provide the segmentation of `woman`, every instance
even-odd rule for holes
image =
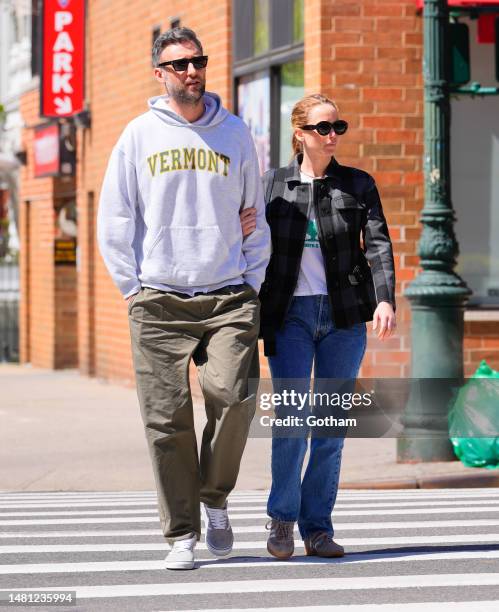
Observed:
[[[333,156],[349,124],[340,119],[336,104],[324,96],[316,94],[305,97],[293,106],[292,117],[294,158],[289,166],[268,172],[264,176],[267,221],[271,227],[273,252],[261,292],[261,333],[272,376],[274,391],[291,389],[307,392],[313,365],[315,382],[314,391],[332,389],[338,379],[349,380],[352,388],[366,348],[366,321],[373,320],[373,327],[382,341],[391,335],[395,327],[395,280],[392,247],[374,179],[364,171],[340,165]],[[312,429],[309,460],[303,479],[301,475],[307,444],[307,428],[299,427],[286,434],[273,428],[272,451],[272,485],[267,507],[270,531],[267,546],[270,553],[280,559],[289,558],[294,552],[293,531],[296,520],[308,556],[337,557],[344,554],[343,547],[334,542],[331,515],[337,493],[344,432],[328,435]],[[251,211],[241,215],[244,234],[250,233],[253,226]],[[285,412],[276,408],[277,416],[286,414],[303,415],[303,410]]]

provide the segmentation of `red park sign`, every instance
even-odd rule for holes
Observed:
[[[40,115],[46,117],[65,117],[72,116],[84,110],[84,70],[85,48],[85,0],[45,0],[43,4],[42,31],[42,55],[41,104]]]

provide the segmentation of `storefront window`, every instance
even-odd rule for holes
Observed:
[[[290,115],[294,104],[304,93],[303,33],[304,23],[304,0],[233,0],[233,40],[235,89],[235,110],[248,125],[254,138],[259,157],[261,170],[265,171],[270,167],[288,164],[291,156],[291,138]]]
[[[269,0],[254,0],[255,7],[254,8],[254,54],[258,55],[268,51],[270,45],[269,36]]]
[[[473,306],[498,308],[499,304],[499,117],[497,110],[497,98],[486,96],[482,98],[459,96],[451,99],[451,182],[452,202],[457,216],[456,231],[460,251],[457,270],[473,292],[469,304]],[[477,20],[465,20],[470,29],[470,49],[473,78],[487,87],[495,86],[493,69],[494,63],[494,46],[477,43]]]
[[[233,47],[235,64],[268,54],[275,50],[302,45],[304,40],[304,0],[233,0],[232,6],[233,26]]]
[[[237,88],[238,108],[238,115],[243,119],[250,129],[254,140],[259,160],[261,173],[265,172],[270,166],[270,72],[267,70],[240,77]]]
[[[292,135],[292,130],[290,120],[292,109],[294,105],[304,94],[304,62],[301,60],[288,63],[281,66],[280,93],[280,123],[279,146],[279,164],[282,166],[288,164],[292,153],[291,145]]]
[[[294,0],[293,13],[293,42],[302,42],[304,39],[304,0]]]

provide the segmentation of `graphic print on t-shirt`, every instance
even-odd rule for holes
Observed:
[[[308,222],[305,240],[304,246],[307,248],[320,248],[318,237],[318,233],[315,219],[309,219]]]
[[[313,206],[311,206],[307,223],[306,233],[297,284],[294,293],[295,296],[317,295],[327,295],[328,291],[325,275],[325,270],[323,256],[320,248],[317,223]],[[311,184],[312,188],[309,195],[313,198],[313,187],[314,177],[305,174],[300,172],[301,182]]]

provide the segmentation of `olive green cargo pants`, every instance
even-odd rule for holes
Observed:
[[[200,537],[200,500],[212,507],[223,507],[227,497],[235,485],[250,423],[254,415],[256,398],[248,392],[248,378],[259,378],[258,341],[260,303],[255,290],[247,284],[230,286],[210,293],[192,296],[144,287],[131,301],[128,310],[137,389],[157,489],[160,519],[164,535],[170,542],[193,533]],[[201,451],[198,457],[189,380],[189,364],[192,357],[197,366],[200,384],[204,396],[207,421],[202,438]]]

